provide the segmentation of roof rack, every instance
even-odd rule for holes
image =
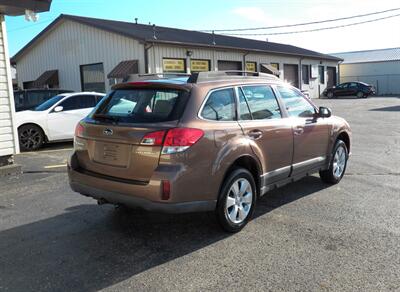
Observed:
[[[184,77],[188,77],[187,83],[197,83],[214,81],[229,80],[257,79],[279,80],[279,78],[274,75],[265,73],[248,71],[226,70],[228,71],[211,71],[195,73],[190,74],[184,73],[161,73],[139,74],[132,74],[127,77],[123,82],[131,82],[151,80],[158,80],[178,78]]]
[[[231,70],[225,71],[212,71],[195,73],[191,74],[187,82],[190,83],[197,83],[213,81],[224,80],[230,80],[235,79],[233,80],[252,79],[260,79],[258,78],[273,80],[279,80],[279,78],[274,75],[265,73],[249,71]]]
[[[123,81],[126,82],[143,81],[148,80],[152,80],[167,79],[183,77],[190,77],[191,75],[192,74],[182,73],[149,73],[147,74],[131,74]]]

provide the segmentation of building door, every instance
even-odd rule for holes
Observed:
[[[336,67],[327,67],[327,86],[328,88],[336,85],[337,84],[336,77]]]
[[[299,77],[298,69],[298,65],[292,64],[284,64],[284,80],[289,83],[293,86],[299,88],[299,81],[298,77]]]
[[[241,71],[242,69],[242,62],[238,61],[218,61],[218,70],[221,71],[233,70],[237,70]]]

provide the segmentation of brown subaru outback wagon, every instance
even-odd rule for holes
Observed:
[[[234,72],[205,72],[186,77],[148,76],[138,76],[132,81],[116,85],[87,118],[81,121],[76,128],[73,153],[68,164],[69,181],[73,190],[96,199],[100,203],[110,203],[143,208],[147,210],[175,213],[206,211],[215,211],[218,221],[225,230],[232,232],[239,231],[251,218],[258,198],[268,191],[318,171],[323,182],[338,183],[344,174],[350,149],[351,134],[349,126],[345,120],[331,115],[331,111],[324,107],[318,108],[297,89],[270,75],[260,73]]]

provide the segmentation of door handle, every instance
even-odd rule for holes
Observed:
[[[256,140],[262,137],[263,134],[262,131],[258,130],[251,130],[253,131],[249,131],[248,134],[248,135],[251,139]]]
[[[300,126],[298,126],[294,128],[294,134],[296,135],[300,135],[304,133],[304,127]]]

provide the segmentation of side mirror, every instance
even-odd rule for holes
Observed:
[[[319,111],[318,113],[319,117],[326,118],[327,118],[331,117],[332,113],[330,109],[326,107],[319,107]]]
[[[59,112],[63,111],[63,106],[57,106],[54,108],[54,112]]]

